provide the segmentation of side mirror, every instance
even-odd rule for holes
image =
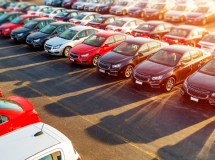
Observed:
[[[102,47],[106,48],[104,47],[109,47],[109,44],[103,44],[105,45]]]

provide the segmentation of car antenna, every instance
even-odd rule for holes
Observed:
[[[35,137],[39,136],[43,134],[43,130],[42,132],[44,126],[44,122],[43,124],[40,131],[34,134]]]

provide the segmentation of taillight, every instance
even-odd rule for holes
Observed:
[[[119,29],[115,29],[116,32],[121,32],[123,30]]]
[[[48,15],[44,15],[43,17],[48,18],[49,16]]]
[[[57,21],[63,21],[65,19],[63,18],[56,18]]]
[[[92,26],[88,23],[86,24],[84,25],[86,26]]]
[[[131,31],[131,35],[135,36],[135,32],[133,31]]]
[[[82,22],[79,21],[75,22],[75,24],[80,25],[81,23]]]

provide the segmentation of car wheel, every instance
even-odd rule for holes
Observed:
[[[175,85],[175,78],[173,77],[171,77],[167,79],[164,86],[164,90],[167,92],[170,92]]]
[[[93,58],[92,63],[93,66],[96,66],[99,58],[100,56],[99,55],[95,55]]]
[[[71,47],[69,46],[68,46],[64,49],[63,56],[68,57],[70,52]]]
[[[131,65],[129,65],[125,68],[124,73],[124,77],[126,78],[130,78],[133,72],[133,66]]]
[[[163,19],[163,15],[161,14],[159,14],[158,17],[159,20],[162,20]]]
[[[140,14],[140,17],[143,18],[144,17],[144,13],[143,10]]]
[[[207,19],[205,17],[202,21],[202,25],[205,25],[207,23]]]

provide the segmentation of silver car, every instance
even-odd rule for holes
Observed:
[[[45,43],[44,48],[47,53],[52,55],[61,56],[68,56],[71,48],[78,44],[82,42],[89,36],[93,34],[98,32],[100,30],[91,27],[81,26],[74,26],[65,31],[59,35],[50,39]]]

